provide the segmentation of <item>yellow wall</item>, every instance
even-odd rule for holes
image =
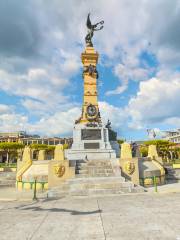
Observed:
[[[180,164],[173,164],[173,168],[176,169],[180,169]]]

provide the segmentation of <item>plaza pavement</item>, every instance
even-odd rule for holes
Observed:
[[[0,224],[1,228],[0,235],[1,240],[85,240],[91,240],[95,239],[100,240],[139,240],[143,239],[150,240],[169,240],[180,240],[180,193],[166,193],[162,194],[148,193],[143,194],[132,194],[97,197],[79,197],[56,199],[53,200],[43,199],[36,202],[28,201],[0,201]]]

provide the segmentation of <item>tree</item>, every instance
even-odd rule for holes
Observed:
[[[54,150],[55,148],[55,146],[44,144],[31,144],[30,147],[31,149],[36,150]]]
[[[119,145],[120,145],[126,141],[122,139],[118,139],[117,141]]]
[[[169,140],[150,140],[143,143],[147,146],[152,145],[156,145],[158,154],[164,159],[162,160],[166,160],[171,159],[171,156],[174,151],[176,151],[176,144],[168,141]]]
[[[6,161],[9,165],[9,157],[10,153],[15,152],[17,153],[17,150],[20,149],[24,148],[24,144],[15,142],[4,142],[0,143],[0,149],[6,152],[7,157]]]
[[[140,149],[139,149],[142,157],[147,157],[148,155],[148,147],[146,146],[140,146]]]
[[[65,143],[66,144],[63,144],[64,149],[69,149],[69,144]]]
[[[34,150],[33,153],[33,159],[37,159],[38,152],[41,150],[45,150],[46,154],[50,154],[53,155],[55,148],[55,146],[54,145],[40,144],[32,144],[31,143],[30,148]]]

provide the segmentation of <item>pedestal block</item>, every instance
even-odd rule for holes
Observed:
[[[98,159],[107,159],[116,158],[116,152],[113,150],[109,141],[108,130],[107,128],[103,126],[89,127],[83,124],[77,124],[74,126],[73,135],[73,141],[72,148],[67,150],[66,149],[65,155],[68,160],[73,161],[83,159],[89,160]]]

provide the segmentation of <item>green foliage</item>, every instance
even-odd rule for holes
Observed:
[[[11,168],[16,168],[17,166],[17,164],[15,163],[8,163],[10,164],[4,163],[0,163],[0,168],[8,167]]]
[[[36,150],[47,150],[48,149],[48,145],[46,144],[31,144],[30,147],[31,149]]]
[[[24,148],[24,144],[15,142],[4,142],[0,143],[0,149],[1,149],[5,151],[6,151],[16,150]]]
[[[144,144],[148,146],[151,145],[157,145],[155,146],[164,145],[164,146],[171,145],[172,147],[173,143],[171,143],[167,140],[148,140],[150,141],[145,141]]]
[[[122,139],[118,139],[117,141],[119,145],[125,142],[126,141]]]
[[[154,145],[156,145],[157,149],[158,155],[162,157],[163,161],[166,162],[166,161],[171,162],[171,161],[173,162],[178,156],[178,154],[180,151],[179,147],[176,147],[176,144],[168,141],[169,140],[151,140],[144,142],[145,146]],[[169,159],[171,158],[171,155],[173,159]]]
[[[147,157],[148,155],[148,147],[146,146],[141,146],[140,148],[140,152],[142,157]]]
[[[63,144],[64,149],[69,149],[69,145],[67,144]]]
[[[9,163],[9,156],[11,155],[15,158],[17,155],[17,150],[22,149],[24,148],[24,144],[16,142],[4,142],[0,143],[0,149],[6,152],[7,156],[7,163]]]
[[[53,145],[47,145],[47,151],[54,151],[55,150],[55,146]]]
[[[46,152],[50,152],[55,150],[55,146],[54,145],[40,144],[31,144],[30,147],[31,149],[39,151],[40,150],[45,150]]]

